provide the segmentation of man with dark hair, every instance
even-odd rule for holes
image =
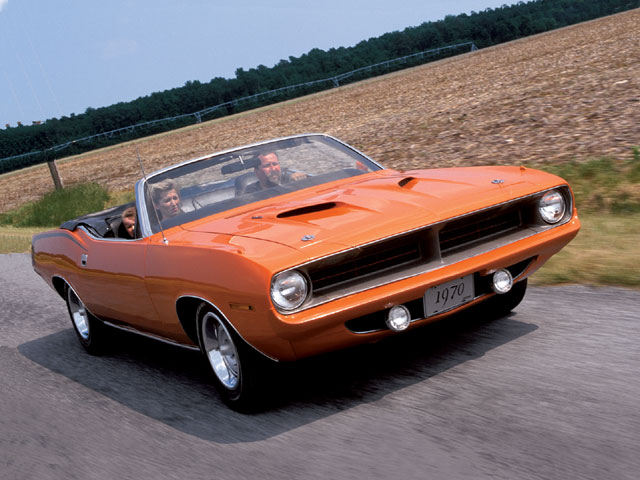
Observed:
[[[278,156],[272,152],[258,156],[261,163],[254,168],[254,172],[259,181],[251,185],[246,189],[244,193],[252,193],[292,181],[296,181],[307,177],[306,173],[298,172],[282,172]]]

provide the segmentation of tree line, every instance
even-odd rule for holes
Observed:
[[[198,121],[210,119],[330,88],[332,84],[319,82],[304,88],[281,89],[286,86],[303,84],[332,77],[361,68],[444,46],[472,42],[480,49],[519,38],[592,19],[640,7],[640,0],[536,0],[477,12],[453,16],[364,40],[351,47],[332,48],[326,51],[316,48],[300,56],[281,60],[271,68],[263,65],[246,70],[238,68],[233,79],[217,77],[208,82],[188,81],[184,86],[148,95],[129,102],[121,102],[107,107],[89,108],[82,114],[52,118],[38,124],[4,128],[0,133],[0,174],[45,161],[176,128]],[[341,82],[353,81],[440,58],[436,55],[423,58],[413,57],[411,61],[389,65],[384,69],[365,69]],[[207,113],[206,118],[190,115],[216,105],[224,106]],[[236,99],[254,96],[252,101],[237,102]],[[167,121],[149,122],[170,117],[180,117]],[[30,152],[42,153],[9,159]],[[258,95],[280,89],[276,94]],[[88,140],[76,140],[98,135]],[[100,135],[114,131],[118,134]]]

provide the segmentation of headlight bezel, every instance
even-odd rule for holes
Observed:
[[[291,269],[275,274],[272,278],[270,288],[270,297],[273,304],[277,310],[283,313],[291,313],[302,306],[310,296],[311,292],[311,282],[304,273],[295,269]],[[299,291],[287,294],[283,293],[284,288],[294,289]],[[289,299],[293,296],[293,300]]]
[[[558,225],[566,216],[571,204],[567,199],[561,188],[555,188],[545,191],[539,198],[537,204],[537,212],[541,220],[548,225]],[[547,211],[554,203],[561,203],[561,208],[553,212]],[[555,199],[549,198],[551,197],[555,197]]]

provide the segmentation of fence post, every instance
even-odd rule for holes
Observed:
[[[60,190],[63,189],[63,184],[58,171],[57,166],[55,162],[55,159],[48,159],[47,162],[49,169],[53,179],[56,190]]]

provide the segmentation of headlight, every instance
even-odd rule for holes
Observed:
[[[541,216],[544,221],[550,224],[554,224],[560,221],[565,216],[566,204],[563,195],[557,190],[551,190],[543,195],[539,201],[538,209]]]
[[[308,286],[305,277],[299,272],[293,270],[278,274],[273,278],[271,286],[271,296],[272,300],[277,307],[283,310],[292,310],[297,308],[305,301],[308,291]]]

